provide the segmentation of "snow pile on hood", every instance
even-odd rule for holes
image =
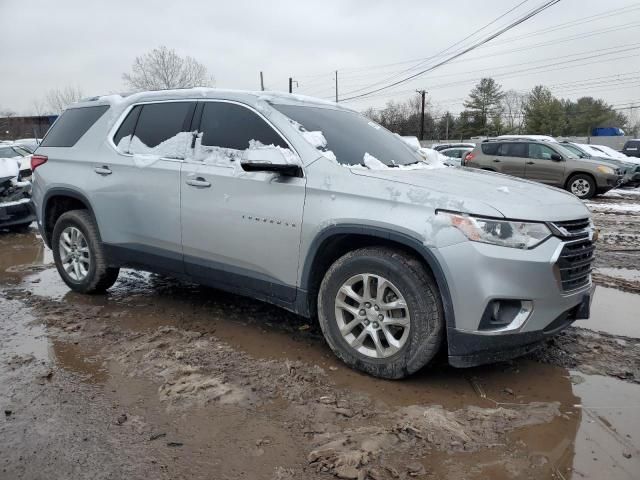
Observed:
[[[435,166],[425,162],[417,161],[417,163],[408,165],[395,165],[389,166],[385,164],[372,155],[367,152],[364,153],[363,160],[364,167],[361,165],[346,165],[351,168],[366,168],[370,170],[386,170],[390,169],[399,170],[419,170],[439,168],[445,168],[444,163],[439,166]]]
[[[419,153],[424,157],[429,165],[433,168],[443,168],[447,166],[446,163],[449,162],[449,158],[437,151],[429,148],[424,147],[419,149]]]

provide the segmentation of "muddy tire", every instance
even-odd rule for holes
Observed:
[[[596,184],[594,179],[590,175],[584,174],[576,174],[571,176],[567,182],[567,190],[581,199],[584,200],[592,198],[596,195]]]
[[[116,282],[119,272],[119,268],[108,267],[102,243],[95,223],[87,210],[72,210],[61,215],[56,222],[52,236],[52,250],[57,269],[64,282],[73,290],[77,292],[90,294],[103,292],[109,288]]]
[[[433,359],[443,342],[444,330],[444,317],[441,299],[436,282],[421,262],[414,257],[397,250],[383,247],[367,247],[350,252],[339,259],[329,268],[321,284],[318,299],[318,315],[321,328],[328,344],[335,354],[349,366],[377,377],[392,379],[403,378],[419,370]]]

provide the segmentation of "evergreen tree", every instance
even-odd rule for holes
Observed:
[[[553,96],[550,90],[542,85],[535,86],[528,96],[524,109],[525,115],[525,125],[527,134],[562,135],[565,129],[565,113],[562,102]]]
[[[471,91],[468,99],[464,102],[465,112],[467,115],[469,132],[470,136],[481,135],[488,136],[492,134],[497,134],[497,130],[501,130],[501,122],[499,118],[501,115],[501,101],[503,97],[503,93],[500,85],[493,78],[483,78]]]

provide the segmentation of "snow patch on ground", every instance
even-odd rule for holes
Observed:
[[[640,212],[640,204],[634,203],[604,203],[584,202],[591,211],[604,212],[612,212],[633,213]]]

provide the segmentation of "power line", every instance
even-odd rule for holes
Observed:
[[[506,26],[502,28],[498,31],[462,50],[428,68],[392,83],[358,95],[344,98],[344,101],[350,100],[368,95],[387,89],[415,78],[433,70],[465,54],[494,39],[527,20],[556,4],[561,0],[551,0],[540,6],[529,13]]]

